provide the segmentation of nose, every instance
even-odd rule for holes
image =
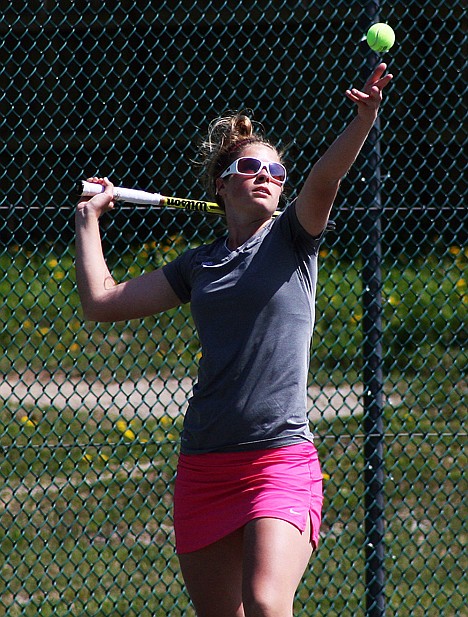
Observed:
[[[262,181],[263,181],[266,179],[270,180],[270,176],[266,167],[267,166],[263,166],[259,171],[256,177]]]

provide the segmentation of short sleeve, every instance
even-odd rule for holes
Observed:
[[[317,236],[313,236],[306,231],[299,221],[297,216],[295,203],[293,203],[289,206],[288,206],[281,216],[279,222],[282,228],[283,233],[289,236],[292,242],[296,245],[307,251],[307,253],[312,255],[317,253],[319,247],[324,235],[324,231]]]
[[[163,267],[163,272],[172,288],[183,304],[191,301],[191,297],[192,284],[191,281],[192,277],[191,274],[192,270],[193,250],[188,250]]]

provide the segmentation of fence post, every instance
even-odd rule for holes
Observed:
[[[362,247],[363,309],[363,377],[364,399],[364,451],[365,465],[364,472],[365,494],[366,572],[366,617],[383,617],[385,613],[384,526],[384,458],[383,395],[381,293],[381,208],[379,156],[379,126],[378,121],[369,137],[366,169],[364,173],[367,184],[366,195],[364,201],[366,209],[362,223],[365,236]]]
[[[364,212],[362,227],[364,234],[362,249],[363,315],[363,335],[364,441],[365,524],[366,592],[366,617],[385,617],[385,555],[384,538],[385,530],[384,507],[384,446],[383,401],[382,305],[381,290],[382,281],[381,268],[382,253],[381,242],[381,217],[382,213],[380,157],[380,121],[378,117],[363,149],[364,166],[362,171],[365,187],[362,197]],[[379,1],[369,0],[363,12],[363,32],[379,20]],[[379,57],[368,48],[365,58],[364,66],[366,79],[378,63]]]

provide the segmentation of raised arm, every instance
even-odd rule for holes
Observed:
[[[114,281],[106,264],[102,249],[98,220],[102,214],[114,207],[112,183],[108,179],[91,178],[90,181],[102,183],[106,190],[90,199],[86,198],[79,202],[76,211],[76,273],[78,289],[85,319],[96,321],[122,321],[143,317],[167,310],[181,304],[161,269],[143,275],[119,284]]]
[[[381,63],[376,68],[362,90],[352,89],[346,91],[346,95],[349,99],[357,104],[358,114],[332,144],[312,168],[297,199],[296,206],[297,215],[303,227],[312,235],[319,235],[325,227],[341,181],[355,161],[376,119],[382,99],[382,91],[392,79],[392,74],[385,74],[386,64]]]

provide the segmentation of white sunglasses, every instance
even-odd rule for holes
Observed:
[[[256,176],[265,168],[270,177],[281,185],[285,183],[287,175],[286,168],[281,163],[268,161],[263,161],[254,157],[241,157],[232,162],[229,166],[219,177],[222,178],[232,174],[236,174],[244,176]]]

